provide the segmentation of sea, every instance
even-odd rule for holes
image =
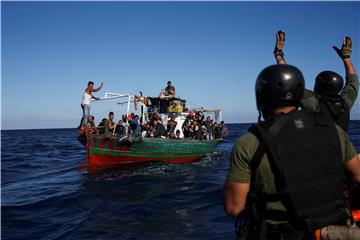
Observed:
[[[83,169],[79,169],[79,165],[86,162],[86,151],[76,138],[77,129],[17,130],[1,130],[1,239],[135,239],[234,239],[234,219],[226,215],[223,209],[223,186],[228,170],[231,150],[236,140],[249,128],[250,124],[229,124],[229,137],[218,146],[215,152],[194,163],[182,164],[170,164],[159,162],[131,165],[94,174],[90,173]],[[359,153],[360,150],[360,121],[351,121],[348,135]]]

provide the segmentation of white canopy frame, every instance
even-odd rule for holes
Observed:
[[[97,100],[93,99],[92,101],[98,101],[111,100],[123,98],[127,98],[128,99],[124,102],[118,102],[118,104],[127,104],[127,111],[126,115],[128,115],[130,111],[130,103],[133,102],[133,96],[130,94],[126,94],[114,93],[106,92],[104,96],[104,97],[101,98]]]

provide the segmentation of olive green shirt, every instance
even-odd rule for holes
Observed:
[[[251,173],[250,166],[250,162],[258,148],[259,142],[255,135],[247,131],[240,139],[239,137],[232,150],[230,168],[227,176],[227,180],[242,183],[250,183]],[[262,158],[255,174],[256,174],[254,186],[258,191],[269,194],[276,193],[275,181],[273,171],[272,173],[266,153]],[[342,152],[342,158],[344,162],[352,159],[357,153],[354,147],[350,141],[347,135],[340,127],[336,125],[337,132],[340,140]],[[269,210],[281,210],[286,211],[281,202],[272,202],[267,204],[266,208]]]
[[[111,134],[112,132],[113,131],[109,128],[114,125],[114,122],[112,120],[108,119],[105,125],[105,134]]]
[[[346,76],[346,81],[345,85],[340,94],[340,95],[344,100],[347,105],[347,106],[350,111],[352,107],[356,100],[358,92],[359,86],[359,80],[358,75],[355,74],[353,75]],[[303,98],[301,104],[302,109],[306,109],[310,110],[314,112],[318,112],[320,110],[319,105],[319,100],[315,93],[311,90],[305,89]]]

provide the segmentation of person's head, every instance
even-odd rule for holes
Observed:
[[[258,111],[263,114],[264,118],[266,119],[268,115],[272,113],[277,109],[284,107],[292,107],[296,109],[300,106],[300,103],[304,93],[304,84],[305,86],[304,78],[300,70],[296,67],[291,65],[285,64],[277,64],[275,65],[271,65],[263,69],[260,73],[257,78],[255,87],[256,101]]]
[[[207,116],[207,121],[211,121],[211,117],[209,116]]]
[[[221,120],[220,125],[224,125],[224,121],[222,121]]]
[[[94,83],[95,82],[89,81],[87,85],[87,86],[90,90],[93,89]]]
[[[109,116],[108,114],[109,119],[113,120],[114,118],[114,113],[113,112],[109,112]]]
[[[331,71],[324,71],[320,73],[319,73],[316,78],[315,80],[314,91],[317,95],[324,95],[331,96],[338,95],[341,90],[342,90],[344,82],[343,78],[338,73]]]
[[[123,125],[123,121],[121,120],[119,120],[118,123],[118,125]]]
[[[88,118],[89,123],[90,122],[94,122],[94,118],[95,120],[94,116],[90,115]]]
[[[176,135],[179,139],[180,135],[180,130],[176,130]]]
[[[170,87],[171,87],[172,82],[170,80],[167,82],[167,86]]]

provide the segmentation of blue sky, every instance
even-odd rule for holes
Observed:
[[[274,63],[273,52],[276,31],[281,30],[286,32],[285,54],[287,62],[300,68],[306,79],[306,86],[312,90],[315,76],[322,70],[332,70],[344,75],[344,65],[330,46],[335,45],[340,46],[344,35],[350,35],[354,41],[352,59],[355,67],[359,68],[360,44],[360,2],[133,2],[1,2],[2,79],[2,129],[77,127],[81,114],[80,103],[83,90],[90,79],[97,85],[104,81],[104,89],[95,95],[102,96],[105,92],[136,93],[142,90],[145,96],[157,95],[171,78],[178,95],[197,105],[222,108],[225,122],[256,122],[257,116],[254,92],[254,83],[259,72],[266,66]],[[123,113],[116,105],[103,107],[96,103],[91,106],[97,122],[108,110]],[[353,109],[352,118],[358,120],[360,113],[358,103]],[[114,119],[120,119],[118,113]]]

